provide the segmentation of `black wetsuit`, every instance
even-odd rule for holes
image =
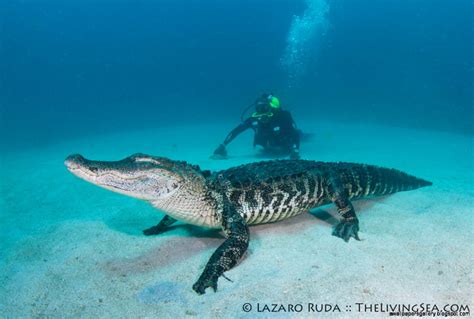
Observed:
[[[226,146],[238,135],[251,127],[255,132],[254,141],[254,146],[259,145],[263,147],[266,151],[273,152],[289,152],[292,150],[298,150],[300,145],[300,135],[289,111],[283,111],[276,112],[271,118],[257,118],[251,117],[247,119],[229,133],[223,144]]]

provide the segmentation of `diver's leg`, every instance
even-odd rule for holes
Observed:
[[[248,248],[249,240],[249,232],[248,227],[239,213],[231,205],[226,205],[223,211],[223,222],[222,227],[227,237],[223,244],[221,244],[213,254],[207,264],[203,272],[197,282],[193,285],[193,289],[199,294],[204,294],[206,288],[211,287],[215,292],[217,289],[217,282],[219,277],[223,275],[224,272],[232,268],[243,255]]]
[[[158,225],[156,225],[147,229],[143,230],[143,233],[148,236],[152,235],[156,235],[161,233],[165,231],[171,225],[177,221],[177,220],[167,215],[165,215]]]
[[[358,236],[359,227],[359,223],[358,219],[356,215],[352,204],[345,193],[340,181],[337,177],[332,177],[329,182],[328,189],[329,196],[332,201],[336,205],[338,212],[341,216],[341,220],[339,224],[335,226],[332,235],[339,237],[343,239],[348,242],[351,237],[355,238],[356,240],[360,240]]]

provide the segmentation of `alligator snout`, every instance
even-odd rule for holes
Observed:
[[[76,169],[82,166],[85,162],[86,161],[84,157],[79,154],[74,154],[67,157],[64,162],[65,166],[69,169]]]

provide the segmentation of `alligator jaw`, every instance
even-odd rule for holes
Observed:
[[[136,178],[129,177],[124,174],[120,174],[119,170],[114,168],[117,162],[103,162],[87,160],[82,156],[78,154],[75,154],[67,157],[64,163],[69,171],[76,176],[84,180],[93,184],[112,191],[118,193],[142,199],[148,199],[146,196],[130,193],[123,183],[119,182],[132,182]],[[111,184],[110,182],[105,182],[106,177],[110,181],[118,181]]]
[[[140,183],[138,179],[143,178],[145,174],[132,174],[123,163],[127,161],[126,159],[121,161],[94,161],[85,159],[84,157],[78,154],[74,154],[67,157],[64,163],[68,170],[76,176],[93,184],[118,193],[142,199],[149,199],[146,194],[130,193],[137,187],[133,187],[129,184]]]
[[[136,154],[119,161],[99,161],[89,160],[78,154],[74,154],[66,158],[64,163],[70,172],[82,179],[96,185],[121,194],[140,199],[150,201],[159,199],[170,195],[178,188],[179,184],[176,176],[170,168],[168,163],[164,163],[165,159],[157,158],[143,154]]]
[[[88,161],[82,156],[78,154],[74,154],[67,157],[64,163],[68,170],[75,175],[89,182],[96,184],[96,180],[98,176],[98,173],[88,165]]]

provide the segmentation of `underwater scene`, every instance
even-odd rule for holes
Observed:
[[[301,318],[474,317],[474,154],[474,58],[473,1],[467,0],[99,0],[15,0],[1,2],[0,11],[0,318]]]

